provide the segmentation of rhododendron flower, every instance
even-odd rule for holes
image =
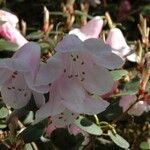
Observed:
[[[42,77],[37,80],[36,81],[37,72],[39,72],[39,74],[43,74],[40,69],[40,57],[41,51],[40,47],[36,44],[32,42],[28,42],[15,53],[12,58],[2,59],[1,58],[0,65],[0,75],[1,79],[0,81],[0,85],[2,85],[1,90],[1,94],[4,101],[7,104],[14,108],[20,108],[26,105],[30,99],[32,94],[34,95],[35,101],[38,106],[41,106],[44,102],[44,97],[42,94],[35,92],[37,91],[32,91],[35,89],[40,92],[43,93],[48,92],[48,90],[49,86],[44,83],[46,81],[41,81]],[[50,60],[49,64],[50,70],[54,65],[53,66],[54,62],[56,67],[58,63]],[[54,77],[53,78],[49,77],[50,79],[49,78],[50,81],[54,80]],[[36,83],[35,88],[34,85],[35,81]],[[57,73],[55,76],[56,77],[57,77]],[[50,75],[51,73],[51,69],[50,71]],[[29,89],[32,88],[33,90]],[[54,70],[53,68],[52,71]]]
[[[15,43],[20,47],[24,45],[24,44],[28,42],[15,27],[17,22],[18,22],[18,18],[14,15],[8,12],[2,11],[1,9],[0,14],[0,19],[3,21],[7,21],[1,25],[0,26],[0,35],[3,36],[3,37],[11,42]]]
[[[109,103],[100,98],[96,99],[87,93],[95,94],[99,95],[105,93],[110,90],[113,84],[113,80],[109,72],[106,68],[112,69],[120,67],[123,63],[122,59],[113,53],[111,51],[111,47],[103,42],[99,40],[95,39],[88,39],[83,42],[78,38],[74,35],[66,35],[63,40],[58,43],[55,49],[60,56],[60,59],[62,59],[62,65],[63,71],[60,79],[50,84],[49,97],[49,101],[38,110],[36,114],[36,120],[41,120],[49,116],[53,116],[60,115],[67,108],[70,112],[70,120],[66,121],[68,117],[65,115],[61,116],[62,119],[65,118],[66,125],[71,119],[73,120],[77,118],[76,114],[82,113],[91,115],[99,113],[105,110]]]
[[[147,110],[147,103],[144,101],[140,101],[138,102],[130,109],[129,110],[127,113],[131,115],[139,116],[142,115],[143,112]],[[124,112],[137,100],[137,96],[135,95],[130,95],[126,96],[123,96],[120,101],[119,103],[119,107],[120,105],[123,109],[123,113]]]
[[[35,76],[36,70],[37,70],[39,66],[40,54],[40,47],[35,44],[31,42],[30,42],[26,44],[15,53],[12,58],[2,59],[1,58],[0,66],[1,69],[0,72],[1,81],[0,79],[1,90],[1,94],[3,99],[5,103],[14,108],[18,108],[22,107],[27,104],[31,97],[31,91],[26,83],[25,79],[24,74],[30,74],[32,71],[32,76]],[[40,95],[39,96],[40,99],[38,99],[38,95],[37,97],[36,95],[37,103],[41,103],[37,101],[39,100],[41,100],[41,101],[43,104],[42,100],[45,98]],[[33,96],[35,93],[37,92],[33,92]]]
[[[108,36],[106,40],[106,43],[110,45],[113,49],[113,52],[118,55],[122,57],[123,57],[129,53],[130,51],[130,49],[126,42],[126,41],[120,29],[116,28],[113,28],[109,31]]]
[[[90,38],[98,38],[99,35],[102,29],[103,25],[103,21],[100,17],[96,16],[98,17],[95,17],[91,20],[84,26],[78,29],[79,28],[76,28],[70,31],[69,34],[73,34],[77,36],[78,36],[79,39],[83,41]]]
[[[13,14],[9,12],[2,10],[0,10],[0,20],[5,22],[9,22],[13,27],[16,27],[16,23],[17,24],[19,20],[18,20],[17,16],[16,16]]]

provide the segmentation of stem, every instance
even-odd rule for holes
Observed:
[[[95,120],[97,125],[100,125],[99,119],[97,115],[94,115]]]

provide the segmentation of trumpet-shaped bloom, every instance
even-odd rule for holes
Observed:
[[[3,37],[11,42],[15,43],[20,47],[24,45],[24,44],[28,42],[21,34],[19,31],[8,22],[4,23],[1,27],[0,25],[0,35],[4,36]]]
[[[45,64],[40,64],[40,56],[41,52],[40,47],[36,44],[32,42],[28,42],[15,53],[12,58],[2,59],[0,62],[0,75],[1,79],[0,81],[0,85],[2,85],[1,90],[1,94],[3,98],[4,102],[14,108],[19,108],[25,106],[31,98],[31,93],[34,96],[37,106],[41,106],[44,102],[44,97],[42,94],[35,92],[37,91],[43,93],[49,92],[48,91],[49,87],[47,83],[47,85],[45,85],[45,80],[41,80],[41,77],[37,80],[36,80],[37,74],[38,71],[44,78],[44,73],[40,68]],[[55,77],[50,77],[49,81],[53,82],[57,76],[58,72],[50,68],[56,66],[56,68],[59,68],[59,64],[55,61],[53,61],[54,57],[53,59],[49,60],[49,64],[48,67],[52,70],[48,71],[51,76],[53,72],[57,74],[53,76]]]
[[[108,34],[108,36],[106,42],[108,44],[113,48],[113,52],[122,57],[123,57],[129,53],[130,51],[130,49],[126,42],[126,41],[120,29],[116,28],[114,28],[110,30]]]
[[[99,17],[97,16],[95,17],[91,20],[84,26],[80,28],[76,28],[70,31],[69,34],[73,34],[77,36],[78,36],[79,39],[83,41],[90,38],[98,38],[99,35],[102,29],[103,25],[103,20]]]
[[[14,54],[12,58],[2,59],[1,58],[0,66],[1,70],[0,71],[1,82],[0,83],[2,85],[1,88],[1,94],[4,101],[7,104],[14,108],[18,108],[22,107],[27,104],[30,99],[31,95],[31,91],[26,83],[25,77],[24,74],[31,74],[31,70],[32,72],[32,76],[35,76],[37,70],[39,66],[40,54],[40,47],[35,44],[31,42],[29,42],[21,48]],[[44,97],[40,100],[42,101],[42,100]],[[38,100],[38,95],[37,98]]]
[[[54,116],[59,115],[67,109],[72,114],[68,117],[63,117],[61,116],[62,119],[65,118],[63,122],[67,124],[76,118],[76,114],[82,113],[91,115],[99,113],[105,110],[109,104],[105,101],[101,99],[102,98],[97,99],[89,95],[88,93],[97,94],[99,95],[105,93],[111,89],[113,84],[112,78],[109,72],[106,68],[112,69],[121,66],[123,63],[122,59],[113,53],[111,52],[111,48],[103,42],[99,40],[95,39],[89,39],[82,42],[79,38],[74,35],[67,35],[64,39],[57,44],[56,49],[58,54],[62,60],[62,65],[63,71],[60,79],[55,82],[50,84],[49,97],[49,101],[38,110],[36,114],[36,120],[41,120],[49,116],[53,117]],[[65,122],[66,118],[70,119]]]
[[[11,42],[15,43],[20,47],[24,45],[24,44],[28,42],[15,27],[16,27],[16,25],[18,22],[18,18],[14,15],[8,12],[1,10],[0,11],[0,20],[4,21],[5,22],[1,25],[0,26],[0,35],[3,36],[3,37]]]
[[[19,20],[18,20],[17,16],[9,12],[2,10],[0,10],[0,20],[5,22],[9,22],[13,27],[16,27],[16,23],[17,24]]]

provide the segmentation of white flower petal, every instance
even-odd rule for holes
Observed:
[[[36,78],[35,84],[36,86],[41,85],[49,85],[47,84],[51,83],[60,77],[63,71],[62,68],[62,63],[61,59],[58,55],[54,55],[54,56],[48,59],[47,63],[44,64],[44,63],[41,64],[38,72]]]
[[[110,91],[112,87],[114,82],[111,75],[108,70],[104,68],[99,66],[93,65],[93,67],[88,68],[88,65],[85,72],[84,81],[83,79],[82,83],[85,89],[91,93],[97,94],[100,95],[104,94]]]
[[[80,113],[82,113],[90,115],[97,114],[104,111],[108,106],[109,104],[108,102],[103,100],[100,97],[98,100],[93,98],[90,96],[86,96],[83,102],[80,102],[76,103],[73,101],[67,102],[69,101],[65,102],[67,101],[63,101],[63,104],[70,110],[76,113],[82,114]]]
[[[25,64],[31,73],[33,77],[34,76],[35,76],[38,70],[40,59],[41,51],[40,46],[33,42],[28,42],[28,43],[24,45],[24,46],[17,50],[15,54],[14,53],[13,58],[20,61],[21,64],[22,62],[24,66]]]
[[[63,41],[58,42],[58,43],[55,48],[56,51],[59,52],[63,53],[64,52],[71,52],[80,51],[81,47],[81,44],[82,42],[77,36],[73,35],[67,35],[61,40]]]
[[[13,78],[9,80],[6,84],[2,86],[1,90],[1,94],[3,99],[5,103],[14,108],[20,108],[26,105],[29,101],[31,97],[31,90],[28,88],[22,75],[18,74],[17,75],[13,75],[12,77]]]
[[[80,84],[77,80],[67,80],[63,79],[60,84],[60,85],[59,89],[60,93],[61,96],[64,101],[74,101],[74,103],[79,103],[83,101],[85,97],[85,92],[81,85]]]
[[[65,109],[62,113],[51,118],[53,124],[57,127],[63,127],[68,125],[72,123],[76,120],[79,115],[79,114],[74,113],[70,111],[67,109]]]
[[[112,54],[111,47],[107,44],[105,44],[102,40],[96,39],[92,38],[94,39],[89,39],[85,41],[84,42],[83,44],[85,49],[90,52],[93,58],[93,62],[94,60],[96,64],[103,66],[109,69],[112,69],[121,67],[123,64],[124,63],[122,58],[117,55],[113,53]]]
[[[70,31],[69,34],[73,34],[77,36],[77,37],[83,41],[90,38],[98,38],[99,35],[102,29],[103,24],[103,20],[98,16],[97,16],[92,19],[84,26],[79,29],[77,28]]]

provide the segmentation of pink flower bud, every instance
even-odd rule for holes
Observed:
[[[127,54],[129,53],[130,49],[126,42],[126,41],[120,29],[116,28],[114,28],[110,30],[108,34],[108,36],[106,42],[108,44],[112,47],[113,50],[112,51],[116,54],[122,57],[123,57]]]
[[[132,106],[131,108],[128,112],[129,115],[133,115],[138,116],[142,115],[143,112],[147,110],[147,103],[144,101],[141,101],[137,102],[134,106],[133,104],[133,108]],[[135,102],[137,98],[136,99],[136,95],[129,95],[127,96],[123,96],[120,101],[119,103],[119,107],[120,105],[123,109],[123,113],[124,112]]]
[[[84,26],[83,27],[74,29],[69,32],[69,34],[76,34],[74,35],[78,36],[79,39],[83,41],[90,38],[98,38],[103,26],[103,21],[100,17],[96,16],[98,17],[95,17],[91,20]]]
[[[19,31],[8,22],[4,23],[1,27],[0,25],[0,35],[4,36],[3,37],[11,42],[15,43],[20,47],[27,43],[28,41],[23,37]]]
[[[16,23],[17,24],[19,20],[18,20],[17,16],[16,16],[13,14],[9,12],[2,10],[0,10],[0,20],[3,21],[9,22],[13,27],[16,27]]]

